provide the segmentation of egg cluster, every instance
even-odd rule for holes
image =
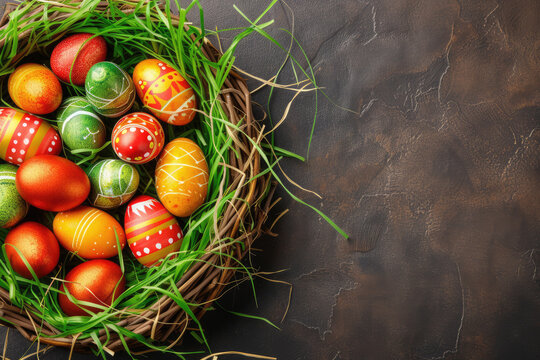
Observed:
[[[171,125],[186,125],[195,118],[197,102],[195,93],[184,76],[175,68],[161,59],[146,59],[136,65],[131,75],[119,65],[107,60],[107,43],[103,37],[88,33],[70,35],[55,46],[50,59],[50,68],[40,64],[28,63],[18,66],[8,79],[8,92],[16,108],[0,107],[0,158],[10,164],[0,163],[0,227],[11,228],[4,242],[6,259],[15,273],[29,279],[50,275],[57,267],[62,255],[72,253],[85,260],[67,273],[59,289],[59,305],[68,316],[83,316],[103,310],[103,305],[111,305],[126,289],[126,278],[115,259],[128,243],[132,257],[145,267],[158,266],[179,256],[184,235],[177,217],[189,217],[205,202],[210,172],[203,151],[193,140],[186,138],[167,138],[161,122]],[[139,189],[140,170],[154,173],[157,199],[143,194],[134,197]],[[29,212],[35,215],[42,211],[53,212],[54,217],[51,228],[30,219],[24,220],[31,207],[38,210]],[[61,155],[65,151],[91,154],[80,166]],[[73,96],[63,99],[63,91],[70,86],[84,87],[84,96]],[[125,206],[123,225],[117,211],[112,214],[107,211]],[[55,117],[56,127],[37,115]],[[98,155],[106,148],[112,149],[109,158]],[[107,142],[107,125],[113,129]],[[94,308],[87,303],[101,305]]]

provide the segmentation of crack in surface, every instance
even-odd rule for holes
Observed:
[[[372,5],[372,28],[374,35],[373,33],[372,37],[363,43],[363,46],[365,46],[372,42],[378,35],[376,25],[376,9],[374,5]]]
[[[457,331],[455,343],[454,348],[452,349],[445,350],[440,356],[436,357],[432,357],[426,360],[444,360],[448,354],[455,354],[458,352],[459,342],[461,334],[463,328],[465,313],[465,294],[460,268],[458,262],[455,263],[456,267],[460,286],[461,289],[462,309],[460,320],[460,323]]]

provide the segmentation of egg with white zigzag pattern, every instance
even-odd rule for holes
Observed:
[[[161,260],[180,249],[183,237],[182,231],[175,217],[170,214],[160,202],[150,196],[142,195],[132,200],[127,206],[125,216],[125,223],[126,235],[129,246],[137,260],[144,265],[148,267],[159,264]],[[172,254],[171,258],[177,256]]]

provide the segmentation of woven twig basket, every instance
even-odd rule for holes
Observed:
[[[192,266],[176,284],[177,288],[187,302],[198,305],[191,308],[197,318],[201,318],[214,301],[221,295],[235,273],[233,263],[249,253],[252,243],[262,232],[262,227],[271,206],[273,190],[268,191],[270,182],[270,176],[260,176],[246,184],[248,179],[252,179],[261,172],[260,156],[257,149],[263,138],[261,128],[253,116],[251,94],[244,79],[232,70],[220,94],[219,98],[230,121],[236,125],[242,119],[239,129],[229,128],[229,135],[233,138],[236,155],[230,157],[230,162],[227,166],[230,170],[229,182],[224,187],[236,190],[236,195],[228,204],[223,216],[217,219],[215,241],[211,242],[204,256]],[[180,341],[190,323],[189,315],[168,296],[163,296],[139,315],[127,315],[118,320],[117,325],[148,338],[167,343],[170,348]],[[0,316],[8,321],[28,340],[33,341],[39,338],[40,343],[64,347],[71,347],[79,351],[86,351],[95,346],[93,338],[80,339],[76,336],[68,337],[55,337],[61,332],[28,310],[11,305],[9,293],[6,289],[0,288]],[[28,45],[28,32],[22,31],[19,35],[19,57],[13,60],[17,60],[33,52]],[[110,338],[107,342],[106,349],[110,354],[124,349],[122,341],[116,333],[110,332]],[[221,54],[206,38],[201,46],[207,58],[214,62],[218,60]],[[0,21],[0,28],[5,28],[9,20],[7,15],[18,5],[8,4]],[[122,12],[131,13],[139,1],[133,0],[123,0]],[[140,348],[140,344],[136,339],[125,338],[130,349]],[[102,1],[98,6],[97,11],[107,12],[108,1]],[[52,15],[57,20],[66,19],[70,14],[58,12]],[[98,338],[104,345],[108,335],[104,330],[100,330]],[[237,240],[222,246],[217,239],[230,238]],[[37,7],[25,16],[29,17],[41,11],[41,6]],[[74,6],[64,5],[62,1],[55,1],[54,6]],[[178,17],[174,17],[175,26],[178,26]],[[0,39],[0,46],[4,46],[4,39]],[[233,257],[223,256],[223,252]]]

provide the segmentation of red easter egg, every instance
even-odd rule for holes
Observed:
[[[26,161],[21,165],[16,175],[16,186],[18,191],[22,198],[32,205],[43,210],[59,212],[71,209],[79,205],[88,197],[90,190],[90,182],[87,175],[79,166],[67,159],[58,156],[50,155],[37,155]]]
[[[158,156],[164,146],[165,136],[159,121],[149,114],[138,112],[126,115],[117,122],[112,133],[112,142],[113,148],[118,157],[124,161],[136,164],[141,164],[149,162]]]
[[[8,91],[12,99],[19,108],[34,114],[47,114],[53,112],[59,107],[62,100],[62,89],[60,83],[52,71],[44,66],[32,63],[28,63],[17,67],[8,80]]]
[[[15,165],[19,165],[35,155],[43,154],[58,155],[62,149],[62,144],[59,134],[46,121],[33,115],[9,108],[0,107],[0,158]]]
[[[119,265],[111,261],[102,259],[97,259],[85,262],[75,267],[66,275],[65,280],[60,287],[61,292],[68,290],[71,296],[80,301],[84,301],[105,306],[110,306],[117,297],[125,291],[125,279]],[[65,313],[70,316],[89,316],[88,312],[83,309],[85,309],[94,313],[100,312],[101,309],[91,306],[79,306],[74,303],[64,293],[59,293],[58,298],[60,306]]]
[[[21,254],[25,258],[38,278],[40,278],[48,274],[55,268],[58,263],[59,257],[59,245],[57,240],[51,231],[45,226],[35,222],[25,222],[12,229],[5,238],[5,249],[7,257],[12,267],[17,273],[26,278],[31,279],[32,275],[21,257]]]
[[[142,195],[132,200],[128,205],[126,209],[124,226],[126,230],[126,235],[129,246],[136,259],[145,266],[149,267],[159,264],[161,259],[164,259],[168,254],[179,251],[183,237],[183,233],[175,217],[170,214],[160,202],[150,196]]]
[[[87,40],[95,34],[85,33],[79,33],[66,38],[56,45],[51,55],[50,61],[53,72],[62,80],[66,82],[70,82],[70,70],[71,72],[71,79],[74,85],[84,85],[87,73],[93,65],[106,59],[107,51],[106,41],[100,36],[95,37],[90,40]]]
[[[133,74],[133,79],[138,95],[144,106],[148,108],[156,117],[165,122],[175,125],[185,125],[192,121],[196,114],[195,110],[197,106],[195,94],[188,82],[181,76],[179,72],[168,64],[157,59],[147,59],[140,62],[135,68]]]

